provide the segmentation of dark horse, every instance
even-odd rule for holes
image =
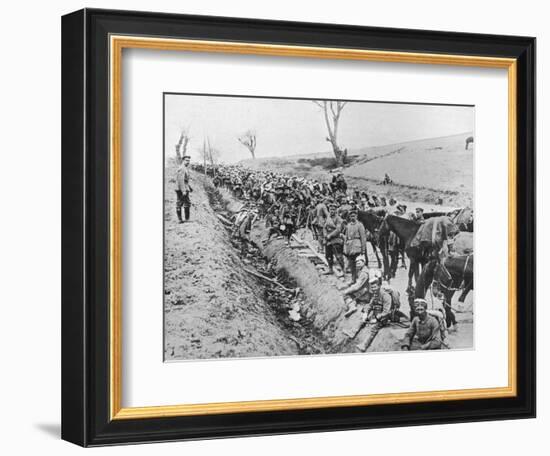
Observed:
[[[383,250],[377,237],[377,233],[384,217],[378,214],[385,214],[385,211],[380,211],[376,212],[372,211],[358,211],[358,220],[362,223],[366,230],[371,233],[370,242],[376,257],[379,269],[382,265],[378,254],[377,247],[380,251],[382,256],[384,267],[384,273],[386,273],[388,260]],[[367,265],[368,267],[368,258],[366,258]]]
[[[433,282],[444,297],[444,305],[447,327],[456,324],[456,319],[451,306],[453,296],[456,291],[462,290],[459,302],[463,303],[470,290],[473,290],[474,253],[467,255],[462,255],[447,257],[442,263],[437,260],[432,260],[424,267],[421,275],[417,282],[415,290],[415,297],[420,298],[424,298],[429,287]]]
[[[380,227],[379,236],[383,238],[389,236],[389,231],[393,231],[398,237],[405,247],[405,251],[410,260],[409,273],[409,277],[408,288],[412,287],[412,279],[414,275],[415,283],[418,279],[420,271],[420,266],[426,262],[424,251],[420,246],[410,246],[411,242],[416,234],[421,225],[419,223],[393,215],[387,215],[384,219]]]

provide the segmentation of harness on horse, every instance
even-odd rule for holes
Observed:
[[[465,280],[466,271],[472,254],[468,254],[463,268],[462,275],[462,279],[460,284],[458,288],[453,287],[444,285],[440,280],[436,280],[434,276],[434,281],[438,286],[438,287],[442,288],[448,291],[453,291],[453,292],[457,291],[462,290],[466,287]],[[451,273],[448,270],[444,263],[439,262],[438,265],[439,268],[444,271],[445,275],[450,279],[451,285],[453,280]]]

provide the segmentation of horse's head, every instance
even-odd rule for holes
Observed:
[[[368,232],[374,233],[378,231],[382,218],[376,215],[371,211],[367,211],[360,210],[358,213],[358,219],[363,225]]]

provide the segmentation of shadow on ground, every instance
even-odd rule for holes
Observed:
[[[34,425],[36,429],[37,429],[50,436],[51,437],[58,439],[61,437],[61,427],[59,423],[38,423]]]

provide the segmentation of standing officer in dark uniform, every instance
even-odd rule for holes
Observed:
[[[185,222],[189,221],[190,215],[190,208],[191,204],[190,197],[190,193],[192,189],[190,185],[190,173],[189,169],[190,161],[190,156],[186,155],[182,158],[182,163],[178,169],[176,175],[176,181],[177,185],[176,192],[177,196],[176,211],[179,223],[183,223],[181,209],[183,205],[184,210]]]

